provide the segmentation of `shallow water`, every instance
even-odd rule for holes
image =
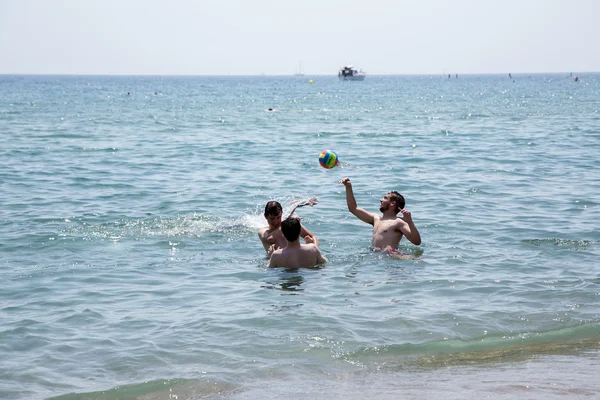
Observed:
[[[450,80],[435,76],[370,76],[363,82],[338,82],[336,77],[110,77],[0,76],[0,205],[0,398],[29,399],[63,396],[70,398],[278,398],[287,394],[307,398],[432,398],[443,394],[445,398],[553,398],[594,396],[598,389],[600,326],[599,220],[600,76],[589,74],[576,83],[567,75],[499,76],[464,76]],[[297,210],[304,224],[319,237],[321,249],[331,262],[317,270],[270,270],[255,231],[266,224],[261,214],[267,200],[278,199],[288,211],[291,200],[318,196],[319,205]],[[350,176],[359,206],[375,212],[382,196],[392,189],[402,192],[424,242],[419,248],[403,240],[400,249],[415,256],[413,260],[395,260],[370,250],[370,227],[347,212],[341,177]],[[316,159],[324,148],[337,151],[343,168],[322,169]]]

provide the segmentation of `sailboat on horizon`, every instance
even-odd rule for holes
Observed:
[[[302,68],[302,61],[299,61],[298,70],[292,75],[297,76],[305,76],[304,72]]]

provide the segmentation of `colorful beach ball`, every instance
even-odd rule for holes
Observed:
[[[319,156],[319,162],[321,166],[327,169],[330,169],[338,165],[338,157],[336,153],[332,151],[328,150],[324,150],[326,151],[321,152]]]

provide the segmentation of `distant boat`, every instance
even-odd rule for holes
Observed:
[[[303,76],[305,75],[303,70],[302,67],[302,63],[300,60],[299,64],[298,69],[294,74],[294,76]]]
[[[352,65],[347,65],[339,69],[338,76],[339,80],[344,81],[363,81],[367,75],[364,71],[355,69]]]

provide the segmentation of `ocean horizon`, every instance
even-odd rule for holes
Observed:
[[[283,77],[292,77],[296,79],[310,77],[315,77],[332,78],[336,71],[332,73],[321,72],[317,73],[303,73],[303,75],[295,75],[292,73],[268,74],[182,74],[156,73],[0,73],[0,76],[8,77],[12,76],[47,77],[59,76],[64,77],[128,77],[132,78],[141,77],[186,77],[190,78],[215,77],[235,77],[239,78],[248,77],[270,77],[274,78]],[[367,76],[388,77],[430,77],[434,78],[441,77],[443,78],[450,74],[452,79],[456,79],[457,73],[459,77],[488,76],[500,76],[505,77],[510,74],[516,77],[530,76],[542,76],[551,77],[556,75],[573,77],[581,75],[599,75],[600,71],[561,71],[513,72],[509,71],[493,72],[471,72],[445,71],[433,73],[425,73],[417,72],[407,73],[379,72],[367,71]]]

